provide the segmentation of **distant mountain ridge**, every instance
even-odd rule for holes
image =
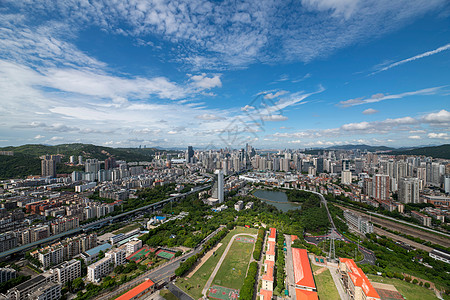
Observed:
[[[386,151],[395,150],[395,148],[393,148],[385,146],[372,146],[363,144],[359,144],[357,145],[348,145],[332,146],[325,149],[330,150],[366,150],[371,152],[380,151]]]
[[[100,160],[104,160],[112,155],[117,160],[124,160],[129,162],[140,161],[151,161],[153,155],[157,152],[163,151],[162,149],[150,148],[116,148],[78,143],[72,144],[62,144],[53,146],[38,144],[30,144],[14,147],[13,146],[0,148],[0,151],[13,151],[15,156],[0,155],[0,179],[15,178],[25,177],[29,175],[36,175],[40,174],[40,156],[48,154],[61,154],[65,156],[62,162],[68,162],[69,156],[73,155],[77,157],[81,155],[83,159],[90,158],[96,158]],[[70,172],[76,169],[60,164],[57,169],[57,173],[63,173]]]

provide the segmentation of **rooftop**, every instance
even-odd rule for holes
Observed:
[[[272,298],[273,292],[268,290],[261,289],[260,291],[260,295],[263,296],[263,300],[271,300]]]
[[[269,248],[268,246],[267,254],[270,255],[275,255],[275,242],[273,242],[269,241],[268,244]]]
[[[267,266],[267,271],[262,277],[263,280],[269,281],[273,281],[274,279],[274,263],[275,262],[266,260],[265,263]]]
[[[307,287],[309,288],[316,289],[310,264],[306,249],[292,248],[293,263],[294,271],[294,278],[296,285]]]
[[[309,291],[296,288],[295,291],[296,295],[296,299],[301,300],[319,300],[317,292]]]
[[[100,245],[84,252],[91,256],[98,254],[101,251],[105,251],[111,248],[112,247],[109,243],[105,243],[105,244]]]
[[[150,288],[150,287],[154,285],[154,283],[152,280],[148,279],[146,281],[124,294],[115,299],[118,300],[128,300],[133,298]]]
[[[269,238],[274,238],[275,240],[276,236],[276,229],[274,228],[270,228],[270,231]]]
[[[372,285],[367,277],[361,269],[357,267],[356,263],[351,259],[341,258],[340,257],[340,262],[346,264],[348,270],[349,270],[348,274],[354,285],[362,288],[363,291],[367,297],[371,297],[380,298],[374,287]]]

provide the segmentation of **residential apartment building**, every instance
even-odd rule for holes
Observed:
[[[421,225],[431,227],[431,217],[425,215],[421,213],[416,211],[412,211],[411,213],[411,217],[420,221]]]
[[[344,210],[344,217],[347,222],[348,225],[359,232],[363,234],[372,233],[373,231],[373,224],[369,222],[366,218],[364,218],[361,216],[353,213],[348,210]]]
[[[0,268],[0,283],[2,283],[14,278],[16,278],[17,274],[17,272],[15,269],[9,268]]]
[[[345,292],[348,294],[350,299],[359,300],[380,300],[380,297],[364,273],[355,263],[352,259],[340,258],[339,261],[339,270],[341,278],[344,288]]]
[[[67,282],[72,281],[77,278],[81,277],[81,263],[79,260],[73,259],[71,260],[63,263],[57,266],[51,270],[55,275],[55,280],[59,283],[63,285],[65,285]]]
[[[106,253],[104,258],[88,266],[88,273],[87,277],[89,281],[93,282],[97,282],[110,273],[111,273],[114,268],[115,267],[126,263],[126,253],[125,249],[121,248],[116,248],[111,250]]]

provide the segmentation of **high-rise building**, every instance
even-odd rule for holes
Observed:
[[[398,197],[399,201],[406,204],[407,203],[419,203],[419,179],[417,178],[401,178],[399,182]]]
[[[445,193],[450,194],[450,175],[445,175],[444,180],[444,189]]]
[[[79,165],[83,165],[83,157],[82,156],[78,156],[78,163]]]
[[[224,202],[224,182],[223,171],[221,170],[216,170],[215,173],[217,176],[216,180],[213,186],[212,194],[212,198],[218,199],[220,204],[221,203]]]
[[[41,176],[44,177],[56,177],[56,161],[53,157],[49,155],[46,155],[41,157]]]
[[[341,172],[341,183],[344,184],[351,184],[352,182],[352,175],[351,171],[347,170]]]
[[[319,173],[319,174],[324,172],[324,159],[325,158],[321,157],[317,159],[317,173]]]
[[[70,156],[69,160],[70,164],[75,164],[75,156],[71,155],[73,156]]]
[[[188,146],[186,154],[186,163],[193,163],[194,155],[194,151],[192,146]]]
[[[107,170],[115,168],[116,164],[116,162],[115,158],[111,157],[110,157],[105,160],[105,168],[103,169]]]
[[[97,174],[100,168],[100,163],[99,165],[98,159],[87,159],[85,163],[85,172],[88,173],[93,173]]]
[[[377,200],[389,200],[389,188],[390,180],[388,175],[376,174],[373,179],[373,197]]]
[[[342,171],[350,171],[350,161],[348,160],[342,160]]]

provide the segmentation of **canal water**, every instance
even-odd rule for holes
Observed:
[[[261,190],[257,190],[252,194],[255,196],[259,198],[263,201],[274,206],[278,209],[284,212],[286,212],[290,210],[299,209],[301,208],[301,204],[292,202],[289,202],[287,196],[284,192],[276,191]]]

